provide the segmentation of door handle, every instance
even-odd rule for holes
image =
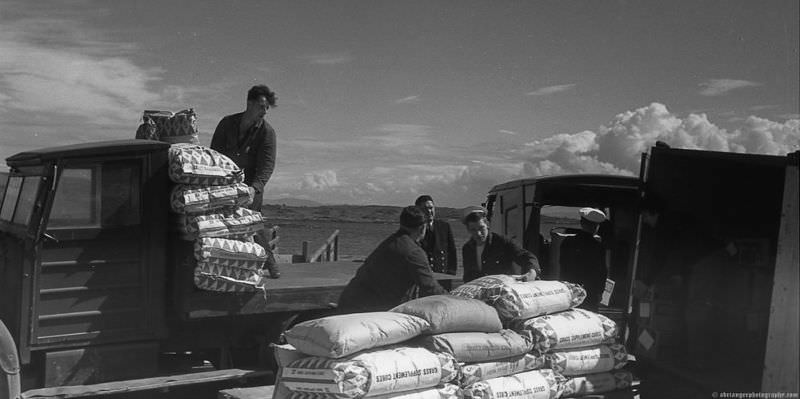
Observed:
[[[55,243],[59,243],[59,240],[54,236],[48,233],[43,233],[43,237],[46,239]]]

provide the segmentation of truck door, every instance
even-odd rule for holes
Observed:
[[[144,227],[145,219],[142,197],[144,158],[133,158],[125,160],[101,159],[62,160],[56,169],[57,183],[50,195],[51,205],[46,219],[45,236],[36,266],[33,301],[32,344],[38,346],[75,341],[108,342],[146,338],[152,336],[154,324],[152,307],[156,306],[149,302],[149,278],[146,267],[148,232]]]
[[[40,193],[47,190],[51,180],[47,175],[48,169],[39,165],[13,169],[4,184],[6,189],[0,192],[0,317],[14,336],[19,337],[17,343],[22,361],[26,363],[30,357],[27,344],[29,312],[31,287],[30,282],[40,245],[39,241],[40,223],[42,217],[45,201]]]

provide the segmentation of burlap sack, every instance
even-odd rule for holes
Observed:
[[[360,398],[429,388],[455,380],[458,374],[455,360],[447,354],[434,353],[422,348],[397,347],[399,348],[370,350],[341,359],[313,357],[298,360],[283,368],[281,372],[281,381],[290,391],[304,393],[328,393],[343,398]]]
[[[310,355],[334,358],[341,358],[363,350],[389,345],[405,341],[420,335],[429,328],[428,322],[418,317],[394,312],[369,312],[330,316],[303,322],[296,325],[284,333],[287,341],[300,351]]]
[[[412,300],[402,304],[389,311],[413,315],[425,319],[431,325],[428,334],[436,334],[452,332],[499,332],[503,327],[496,310],[482,301],[474,299],[450,295],[434,295]]]
[[[484,276],[463,284],[451,291],[450,294],[453,295],[476,299],[485,301],[489,301],[498,294],[501,287],[506,284],[515,282],[516,280],[515,276],[503,275],[493,275],[489,276]]]
[[[252,236],[264,228],[264,220],[261,213],[242,207],[229,209],[215,210],[204,214],[190,215],[176,215],[177,228],[183,237],[192,240],[205,237],[216,237],[232,239],[243,241],[251,241]]]
[[[196,241],[194,254],[197,261],[230,266],[245,267],[260,269],[267,259],[267,251],[259,244],[222,238],[210,238],[204,237]]]
[[[170,143],[185,143],[198,144],[198,130],[196,124],[197,116],[192,108],[173,113],[169,111],[146,110],[143,114],[143,125],[147,126],[151,124],[155,125],[155,136],[158,140]],[[137,138],[139,133],[137,130]]]
[[[422,346],[430,350],[452,354],[459,362],[470,363],[485,362],[523,355],[532,349],[532,340],[528,334],[520,334],[511,330],[501,330],[495,333],[471,332],[461,332],[422,336],[410,342],[409,344]]]
[[[249,192],[249,187],[241,182],[222,186],[200,186],[179,184],[174,187],[171,192],[170,199],[171,208],[173,212],[185,214],[194,214],[207,213],[214,210],[245,206],[249,205],[252,201]]]
[[[627,352],[624,346],[620,344],[610,344],[564,350],[553,351],[544,355],[546,362],[546,367],[551,369],[565,376],[572,376],[605,372],[620,369],[626,365],[628,360]]]
[[[169,167],[169,177],[174,183],[206,186],[215,185],[225,185],[244,182],[244,173],[232,159],[210,148],[201,145],[181,144],[173,144],[168,151]]]
[[[555,399],[560,397],[563,391],[564,377],[548,369],[543,369],[524,372],[509,376],[496,378],[477,382],[463,389],[464,398],[487,399]]]
[[[267,278],[264,271],[251,268],[244,268],[232,266],[227,266],[208,263],[198,263],[194,270],[194,283],[197,288],[204,290],[222,292],[246,292],[263,291]]]

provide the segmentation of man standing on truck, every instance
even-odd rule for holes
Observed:
[[[456,247],[453,233],[447,221],[435,218],[436,213],[433,198],[429,195],[421,195],[416,199],[415,204],[418,207],[425,213],[427,227],[426,233],[420,242],[427,255],[431,267],[434,272],[450,274],[455,275],[457,271],[457,262]],[[443,286],[447,289],[450,282],[448,280]]]
[[[424,236],[426,229],[426,219],[424,214],[417,206],[408,206],[402,210],[400,217],[400,229],[386,239],[369,255],[345,288],[340,297],[338,305],[340,312],[347,313],[377,311],[386,311],[414,297],[417,290],[420,297],[448,293],[435,279],[429,266],[426,254],[417,242]]]
[[[210,147],[232,159],[244,172],[245,176],[244,182],[250,187],[250,194],[253,199],[250,209],[260,211],[262,206],[263,191],[274,170],[276,154],[276,132],[265,119],[268,109],[276,107],[276,94],[264,85],[255,85],[247,93],[246,111],[226,116],[219,122],[213,135]]]
[[[462,255],[464,270],[463,280],[465,283],[483,276],[496,274],[523,275],[526,280],[535,280],[541,276],[541,270],[538,260],[534,254],[520,247],[512,241],[496,233],[490,231],[486,210],[479,207],[470,207],[465,210],[462,221],[471,237],[463,246]]]
[[[250,88],[248,92],[245,111],[223,117],[216,127],[210,147],[215,150],[227,156],[237,164],[244,172],[244,183],[249,186],[250,197],[252,201],[250,209],[260,212],[262,205],[264,188],[273,173],[276,155],[276,132],[265,119],[267,111],[276,106],[276,94],[265,85],[257,85]],[[278,278],[280,274],[271,255],[266,266],[272,278]],[[268,249],[268,239],[262,229],[256,237],[258,243]]]
[[[605,251],[600,238],[597,234],[600,224],[607,220],[605,213],[598,209],[585,207],[579,210],[581,229],[564,239],[560,246],[561,280],[582,285],[586,292],[586,298],[581,306],[591,310],[596,310],[600,302],[608,273],[605,260]]]

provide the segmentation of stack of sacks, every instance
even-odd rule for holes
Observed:
[[[171,143],[181,143],[198,144],[198,130],[196,124],[196,114],[192,108],[175,113],[168,111],[160,111],[148,110],[144,111],[142,119],[143,123],[138,127],[136,134],[136,139],[144,139],[160,141]]]
[[[513,392],[527,392],[524,397],[553,399],[557,397],[562,388],[563,378],[544,368],[544,358],[532,353],[532,340],[529,334],[521,334],[503,327],[500,317],[496,309],[477,299],[451,295],[436,295],[410,301],[394,308],[390,311],[419,317],[427,321],[430,327],[423,335],[410,342],[437,353],[447,353],[457,360],[461,370],[459,381],[464,397],[497,398],[513,396]]]
[[[250,291],[263,286],[264,278],[262,269],[270,254],[267,249],[253,242],[252,236],[265,227],[261,214],[243,207],[250,203],[249,188],[243,183],[244,175],[234,162],[227,157],[207,147],[189,144],[173,144],[169,150],[169,177],[176,184],[171,193],[171,210],[176,213],[174,225],[182,239],[194,241],[195,245],[194,255],[197,262],[194,272],[194,281],[198,288],[215,291]]]
[[[574,309],[585,300],[586,292],[581,286],[568,282],[539,280],[527,282],[519,281],[514,276],[487,276],[472,281],[454,289],[450,294],[485,300],[495,308],[506,326],[519,333],[530,335],[533,341],[531,354],[543,360],[543,368],[553,371],[556,375],[565,377],[563,396],[578,396],[586,394],[607,392],[630,387],[633,377],[631,373],[620,369],[626,365],[628,356],[623,345],[616,344],[617,330],[616,323],[602,315],[581,309]]]
[[[563,397],[571,397],[608,392],[631,387],[633,377],[630,372],[619,370],[627,364],[627,353],[623,345],[616,343],[617,331],[616,323],[605,316],[582,309],[571,309],[552,314],[515,321],[517,330],[528,332],[533,336],[535,352],[543,356],[547,367],[567,378],[564,388]]]
[[[280,368],[274,398],[357,398],[369,397],[418,399],[429,398],[443,399],[458,398],[461,394],[456,382],[458,374],[457,364],[451,355],[404,344],[430,329],[430,323],[418,317],[394,312],[372,312],[332,316],[299,323],[283,334],[292,347],[302,354],[288,360],[279,360]]]

